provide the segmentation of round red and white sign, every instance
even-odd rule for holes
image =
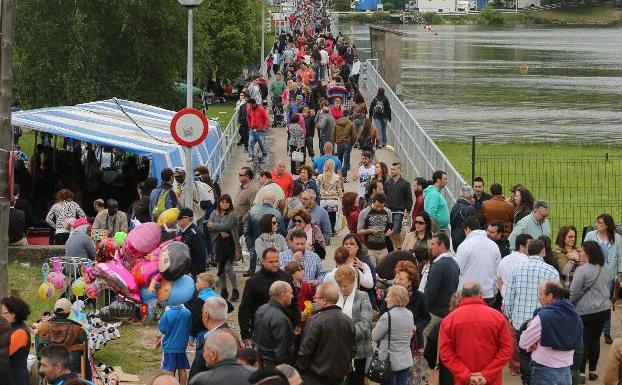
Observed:
[[[170,128],[173,139],[182,146],[191,147],[195,146],[204,141],[208,133],[209,126],[205,115],[199,110],[192,108],[185,108],[178,111],[174,116],[171,122]]]

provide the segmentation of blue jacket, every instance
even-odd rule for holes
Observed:
[[[566,299],[556,300],[545,306],[535,310],[534,316],[539,315],[542,327],[541,332],[540,345],[551,348],[555,350],[567,351],[575,349],[581,343],[582,337],[582,321],[574,306],[570,301]]]
[[[437,221],[439,229],[444,230],[448,227],[450,217],[447,202],[435,185],[430,185],[423,191],[424,199],[424,209],[429,215],[431,219]]]
[[[164,353],[185,353],[190,335],[191,319],[191,312],[183,306],[169,306],[163,314],[159,322],[158,327],[159,331],[163,334],[162,347]]]

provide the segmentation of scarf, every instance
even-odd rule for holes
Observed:
[[[345,298],[340,291],[339,295],[339,299],[337,303],[337,304],[342,310],[342,312],[352,318],[352,314],[354,297],[356,293],[354,289],[351,294]]]
[[[570,301],[566,299],[556,300],[545,306],[535,310],[534,315],[539,315],[541,322],[541,332],[540,345],[551,348],[555,350],[566,351],[572,350],[576,348],[582,339],[582,321],[574,306]]]

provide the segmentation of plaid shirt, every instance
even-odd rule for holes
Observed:
[[[315,282],[318,284],[322,283],[326,274],[322,261],[318,255],[311,251],[305,251],[301,263],[304,269],[304,280],[310,282]],[[288,263],[294,260],[293,250],[289,249],[283,252],[280,252],[280,268],[283,270]]]
[[[507,283],[506,296],[503,300],[504,312],[510,320],[514,329],[518,330],[524,322],[531,319],[535,310],[541,306],[539,299],[539,287],[541,283],[547,280],[554,279],[559,280],[559,273],[554,268],[543,261],[541,257],[537,256],[529,256],[527,261],[522,262],[518,264],[513,268],[509,282]]]

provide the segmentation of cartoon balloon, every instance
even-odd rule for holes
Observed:
[[[83,296],[85,294],[86,290],[86,285],[85,281],[83,277],[79,277],[72,283],[71,287],[71,291],[74,296],[79,297]]]
[[[180,211],[178,208],[170,208],[161,213],[157,220],[157,224],[162,227],[164,228],[169,226],[175,224],[176,221],[179,215]]]
[[[147,222],[134,229],[128,234],[123,247],[124,252],[123,255],[125,261],[132,267],[136,260],[150,252],[159,245],[161,236],[161,229],[155,222]]]
[[[91,282],[85,283],[85,288],[87,296],[92,299],[96,299],[99,294],[101,291],[101,287],[97,281],[93,281]]]
[[[169,286],[170,281],[162,280],[160,288],[157,293],[158,301],[162,306],[174,306],[183,304],[190,300],[194,293],[195,287],[193,279],[187,275],[183,275],[175,281]],[[161,293],[160,289],[163,289],[162,283],[166,282],[165,288]]]
[[[119,248],[116,242],[113,238],[103,238],[100,243],[95,256],[95,260],[98,262],[108,262],[114,258]]]
[[[165,246],[160,253],[159,260],[159,270],[163,277],[170,281],[174,281],[190,271],[191,262],[189,249],[187,245],[178,241],[173,241]]]
[[[139,318],[140,314],[140,306],[130,301],[123,300],[119,300],[112,303],[108,306],[103,307],[98,313],[100,319],[104,322],[131,321]]]
[[[138,292],[138,288],[132,275],[128,269],[127,269],[118,262],[113,260],[105,263],[98,263],[94,265],[92,271],[93,275],[103,281],[114,291],[135,302],[139,302],[140,298]]]
[[[132,268],[131,271],[135,281],[138,287],[147,286],[151,283],[151,280],[160,276],[159,269],[159,263],[158,259],[149,260],[145,259],[139,259],[136,263]]]
[[[38,290],[39,297],[44,301],[50,298],[54,293],[55,289],[53,284],[49,282],[45,282],[40,285],[40,286]]]

